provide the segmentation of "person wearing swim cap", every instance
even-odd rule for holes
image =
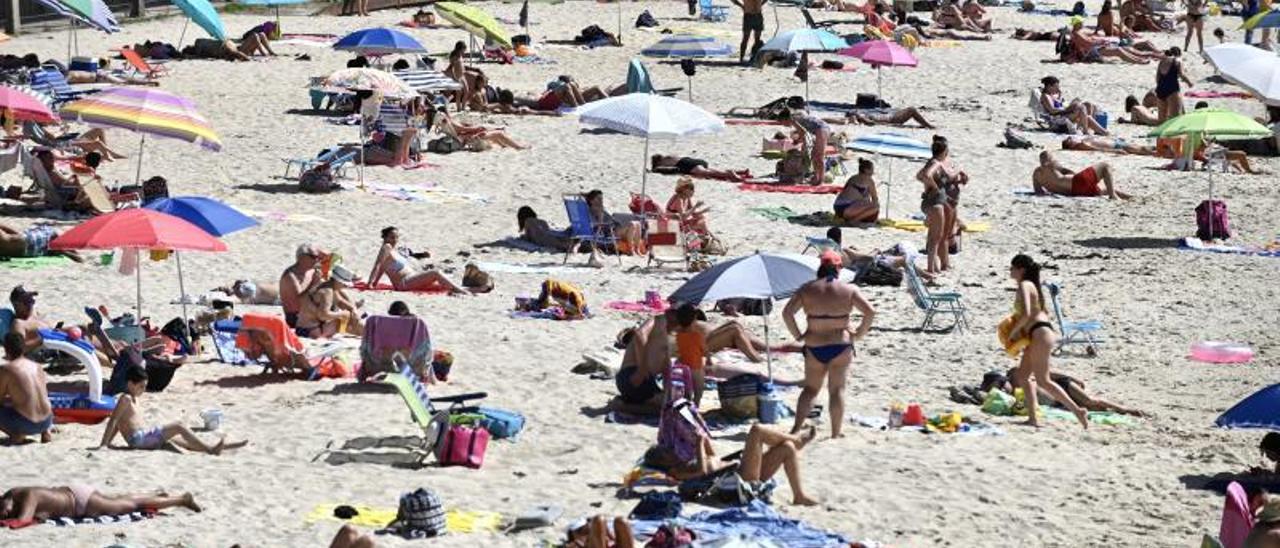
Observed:
[[[792,296],[783,311],[783,319],[791,335],[802,344],[805,357],[805,381],[796,408],[796,419],[791,432],[796,435],[803,430],[814,400],[825,382],[828,386],[830,417],[833,438],[840,438],[844,420],[844,390],[848,369],[854,353],[853,342],[864,337],[871,327],[875,311],[854,285],[838,279],[843,262],[841,254],[833,249],[821,253],[816,279],[806,283]],[[802,309],[806,316],[806,330],[802,332],[796,323],[796,314]],[[860,322],[855,328],[850,316],[855,309],[861,316]]]

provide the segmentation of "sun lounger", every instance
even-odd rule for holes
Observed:
[[[858,20],[828,20],[818,21],[814,19],[809,9],[802,7],[800,10],[809,28],[815,29],[830,30],[837,25],[865,25],[866,19]]]
[[[1029,93],[1029,101],[1028,105],[1032,113],[1035,123],[1043,129],[1057,133],[1069,133],[1071,129],[1071,122],[1061,115],[1051,115],[1044,108],[1041,98],[1042,95],[1040,90],[1036,88],[1032,88]]]
[[[287,325],[283,317],[274,315],[247,313],[242,316],[241,324],[236,336],[236,348],[245,351],[246,355],[277,355],[290,352],[302,352],[304,348],[294,330]],[[271,348],[262,348],[254,341],[253,332],[261,332],[267,335],[271,343]],[[269,360],[263,372],[274,368]]]
[[[409,409],[413,420],[423,431],[423,442],[416,449],[422,453],[418,464],[424,463],[429,456],[433,454],[436,443],[440,440],[448,426],[448,414],[453,413],[473,413],[479,411],[478,407],[465,405],[469,401],[487,398],[487,393],[481,392],[434,398],[430,397],[425,387],[407,363],[401,362],[398,372],[386,375],[382,382],[395,387]],[[447,411],[438,411],[433,404],[438,403],[450,404]]]
[[[393,372],[397,370],[393,358],[397,354],[401,355],[412,369],[420,378],[428,374],[433,357],[433,351],[428,327],[422,319],[414,317],[372,316],[366,320],[360,351],[362,364],[358,377],[362,381],[380,372]]]
[[[64,103],[78,99],[85,95],[91,94],[100,91],[101,87],[73,87],[67,81],[64,74],[54,67],[43,67],[31,71],[29,77],[32,88],[53,98],[56,103]]]
[[[147,78],[154,78],[170,73],[168,67],[160,63],[153,65],[149,64],[138,52],[128,47],[124,47],[119,50],[120,54],[135,72]]]
[[[117,205],[112,199],[110,194],[100,181],[96,179],[86,179],[77,190],[70,191],[54,184],[52,179],[40,162],[34,160],[29,163],[28,174],[35,183],[36,188],[41,192],[45,204],[49,207],[59,209],[79,209],[92,214],[102,214],[111,212],[117,209]]]
[[[337,177],[344,177],[349,164],[355,159],[359,152],[341,147],[335,147],[324,151],[314,158],[306,158],[282,159],[286,165],[284,177],[288,179],[291,166],[298,166],[299,175],[303,172],[321,163],[329,163],[330,171]]]
[[[589,243],[593,249],[597,249],[601,246],[611,246],[617,254],[618,240],[610,225],[604,224],[597,224],[592,221],[589,206],[583,196],[575,194],[562,197],[570,224],[569,237],[573,243],[566,252],[563,263],[566,263],[573,252],[580,247],[580,243]],[[621,257],[618,253],[618,264],[621,265]]]
[[[697,251],[690,248],[690,241],[689,234],[681,228],[681,223],[667,215],[657,216],[650,215],[646,222],[648,224],[645,236],[645,241],[648,248],[648,255],[647,266],[652,266],[655,262],[660,266],[670,263],[682,263],[687,270],[692,256]],[[675,249],[676,253],[663,253],[659,250],[670,250]]]
[[[949,315],[954,318],[953,328],[963,331],[968,328],[967,310],[961,301],[961,294],[954,292],[930,292],[925,286],[912,261],[908,259],[905,263],[906,276],[911,294],[915,303],[926,315],[920,329],[925,330],[933,326],[935,318],[940,315],[944,316]]]
[[[1045,287],[1049,293],[1053,313],[1061,334],[1055,353],[1060,353],[1067,345],[1076,344],[1086,345],[1086,351],[1091,355],[1095,355],[1104,339],[1098,334],[1104,329],[1102,323],[1096,320],[1072,321],[1065,318],[1060,303],[1061,286],[1055,283],[1046,283]]]

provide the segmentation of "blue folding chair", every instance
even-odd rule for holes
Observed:
[[[646,93],[657,94],[667,96],[672,96],[684,88],[682,87],[660,89],[656,88],[646,66],[639,59],[632,59],[628,67],[628,71],[626,83],[628,93]]]
[[[617,251],[618,240],[611,225],[604,223],[596,223],[592,220],[589,205],[583,195],[564,195],[563,200],[570,225],[569,234],[572,244],[567,251],[563,262],[566,263],[574,250],[579,248],[581,243],[585,242],[590,244],[593,250],[598,250],[598,246],[603,245],[612,246],[617,256],[618,264],[622,265],[621,256]]]
[[[73,101],[89,94],[98,92],[101,88],[82,88],[72,87],[67,81],[62,72],[53,67],[43,67],[38,69],[33,69],[30,74],[30,87],[53,98],[56,104]]]
[[[967,309],[961,301],[961,294],[954,292],[931,292],[927,289],[915,268],[912,260],[908,259],[905,263],[906,276],[911,294],[915,303],[926,315],[921,327],[922,332],[934,324],[936,316],[952,315],[954,319],[952,326],[962,332],[968,327]]]
[[[712,0],[699,0],[699,4],[700,18],[705,21],[718,22],[726,21],[728,16],[728,6],[712,4]]]
[[[357,152],[353,150],[348,150],[344,153],[342,148],[334,148],[323,151],[320,155],[313,158],[282,159],[287,165],[283,176],[287,179],[291,166],[299,166],[299,174],[321,163],[329,163],[331,170],[335,177],[341,177],[347,165],[356,158]]]
[[[1065,319],[1060,302],[1061,286],[1055,283],[1045,283],[1045,287],[1050,293],[1050,301],[1054,315],[1062,335],[1054,352],[1059,354],[1068,344],[1079,344],[1086,345],[1086,353],[1091,356],[1096,355],[1099,347],[1105,340],[1100,334],[1103,329],[1102,323],[1097,320],[1073,321]]]

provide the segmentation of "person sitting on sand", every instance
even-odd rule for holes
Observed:
[[[700,406],[706,380],[706,370],[710,363],[710,354],[707,350],[707,338],[710,328],[706,321],[698,319],[698,310],[691,304],[686,303],[676,309],[675,336],[677,361],[690,369],[693,381],[692,394],[694,403]]]
[[[736,472],[743,481],[752,483],[768,481],[781,469],[785,474],[792,492],[792,504],[799,506],[815,505],[819,502],[804,493],[799,460],[802,450],[816,438],[816,428],[811,425],[794,434],[789,434],[777,429],[758,423],[752,425],[748,431]],[[695,445],[696,453],[691,459],[684,459],[672,448],[656,445],[647,450],[642,461],[647,466],[661,470],[676,480],[701,478],[718,472],[725,467],[717,467],[713,459],[715,452],[711,445],[709,435],[703,434]]]
[[[182,449],[216,455],[226,450],[235,449],[247,445],[248,441],[227,442],[225,438],[212,445],[203,441],[185,425],[175,422],[161,426],[145,427],[142,422],[137,407],[139,398],[146,390],[148,375],[143,367],[131,366],[126,372],[127,392],[119,396],[115,407],[107,422],[102,439],[98,448],[108,448],[116,436],[121,435],[131,449],[152,450],[162,448],[166,443],[170,443]]]
[[[1062,390],[1078,406],[1092,412],[1109,412],[1140,417],[1146,416],[1143,412],[1136,409],[1125,407],[1091,395],[1086,391],[1084,382],[1064,374],[1049,372],[1050,382]],[[988,372],[984,376],[978,391],[985,393],[993,389],[1002,391],[1010,395],[1014,394],[1014,388],[1009,379],[1013,379],[1017,368],[1010,368],[1003,374],[997,371]],[[1042,385],[1036,388],[1041,391],[1040,397],[1048,399],[1048,394],[1044,392]]]
[[[839,220],[849,223],[867,223],[874,222],[878,219],[880,210],[874,177],[874,165],[871,161],[860,158],[858,162],[858,170],[856,174],[849,178],[840,193],[836,196],[833,207],[836,216]]]
[[[1157,152],[1156,147],[1134,144],[1123,138],[1099,136],[1068,136],[1061,141],[1062,150],[1106,152],[1118,154],[1143,155],[1156,156]]]
[[[1165,19],[1164,15],[1155,13],[1144,0],[1124,0],[1121,4],[1119,10],[1121,21],[1124,26],[1136,32],[1160,32],[1172,27]]]
[[[1097,163],[1077,172],[1060,165],[1049,151],[1042,151],[1039,156],[1040,165],[1033,170],[1032,179],[1035,194],[1053,194],[1077,197],[1095,197],[1105,195],[1111,199],[1130,199],[1130,195],[1116,190],[1111,166],[1105,162]],[[1105,184],[1105,189],[1099,186],[1099,179]]]
[[[154,512],[176,507],[183,507],[198,513],[203,509],[196,503],[191,493],[174,496],[164,494],[148,495],[124,495],[114,496],[106,495],[87,485],[74,484],[62,487],[13,487],[0,496],[0,520],[10,527],[31,525],[39,521],[63,518],[96,518],[102,516],[119,516],[141,511]]]
[[[675,308],[670,308],[664,312],[649,318],[638,326],[624,331],[619,336],[617,342],[626,348],[614,382],[620,395],[609,405],[614,409],[632,414],[649,415],[657,414],[663,402],[663,388],[656,378],[665,371],[670,358],[670,348],[668,336],[675,323]]]
[[[240,279],[235,281],[229,286],[224,286],[213,289],[214,292],[220,292],[238,299],[242,304],[263,305],[281,305],[280,291],[278,284],[267,282],[256,282]]]
[[[1093,117],[1100,111],[1094,104],[1076,99],[1068,103],[1064,98],[1059,79],[1055,76],[1050,75],[1041,79],[1040,102],[1041,107],[1050,118],[1056,129],[1061,130],[1060,126],[1065,126],[1074,133],[1107,135],[1109,133]]]
[[[934,24],[940,29],[950,29],[983,33],[992,33],[992,21],[988,19],[976,21],[966,16],[957,5],[957,0],[945,0],[933,13]]]
[[[1130,95],[1125,98],[1125,105],[1124,110],[1129,115],[1128,122],[1139,125],[1148,126],[1155,126],[1159,125],[1161,121],[1157,113],[1142,105],[1140,101],[1134,95]]]
[[[536,212],[529,206],[521,206],[517,212],[517,225],[522,239],[539,246],[560,251],[569,251],[574,247],[574,243],[570,236],[570,231],[566,229],[560,230],[552,229],[546,221],[539,218]]]
[[[650,172],[670,175],[675,174],[686,175],[697,178],[730,181],[741,181],[750,178],[750,172],[746,170],[717,170],[709,168],[709,162],[698,158],[656,154],[651,156]]]
[[[961,13],[974,25],[980,28],[985,32],[990,33],[992,30],[992,18],[988,16],[987,9],[977,0],[965,0],[961,8]]]
[[[1280,548],[1280,497],[1270,497],[1257,512],[1256,522],[1245,539],[1242,548]]]
[[[363,334],[363,324],[359,315],[352,311],[343,309],[338,306],[336,294],[341,288],[352,287],[352,280],[341,275],[336,269],[331,277],[318,285],[314,290],[302,296],[300,302],[301,306],[295,331],[299,336],[322,339],[331,337],[340,333],[346,333],[359,336]]]
[[[1113,44],[1105,38],[1090,36],[1085,33],[1083,17],[1072,17],[1072,29],[1070,37],[1072,50],[1076,58],[1083,62],[1101,62],[1106,58],[1116,58],[1131,64],[1148,64],[1152,59],[1159,58],[1162,54],[1158,52],[1146,52],[1133,48]]]
[[[59,236],[58,232],[48,225],[34,225],[22,230],[0,221],[0,257],[25,258],[47,256],[65,256],[76,262],[83,262],[83,258],[78,252],[67,250],[48,250],[48,244]]]
[[[371,287],[377,285],[384,275],[390,280],[394,289],[398,291],[418,291],[442,289],[447,291],[452,295],[471,295],[469,291],[450,281],[438,270],[421,268],[399,245],[399,233],[396,227],[384,227],[380,233],[382,244],[367,281]]]
[[[642,226],[640,220],[634,216],[626,214],[614,214],[607,211],[604,206],[602,190],[595,189],[587,192],[584,196],[588,206],[593,226],[608,226],[620,244],[615,252],[641,255],[645,253],[645,247],[643,243]]]
[[[665,209],[667,213],[676,216],[679,220],[682,229],[701,235],[710,235],[706,216],[710,209],[704,202],[694,200],[695,185],[690,177],[681,177],[677,182],[672,196],[667,203]]]
[[[1254,467],[1249,470],[1249,474],[1260,475],[1273,475],[1280,476],[1280,433],[1274,432],[1268,432],[1260,441],[1259,446],[1259,450],[1266,461],[1266,465],[1262,467]]]
[[[42,365],[24,357],[24,339],[22,334],[12,331],[5,334],[3,341],[5,364],[0,367],[0,432],[4,433],[11,444],[25,443],[28,436],[39,436],[42,443],[50,442],[54,419],[47,389],[47,378]]]

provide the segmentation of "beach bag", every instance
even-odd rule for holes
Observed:
[[[637,215],[648,214],[656,214],[660,213],[660,208],[656,202],[646,195],[632,193],[629,208],[632,213]]]
[[[689,462],[698,459],[698,449],[704,438],[709,436],[709,432],[699,413],[695,404],[689,400],[680,398],[670,401],[664,405],[660,418],[657,445],[672,452],[680,462]]]
[[[1227,239],[1231,237],[1227,207],[1224,201],[1217,200],[1204,200],[1195,209],[1197,225],[1197,237],[1202,240]]]
[[[525,423],[525,417],[517,412],[496,408],[481,406],[478,413],[484,417],[479,423],[495,439],[515,438],[522,430]]]
[[[776,176],[780,184],[798,184],[803,182],[808,171],[808,159],[802,150],[795,149],[787,151],[783,159],[777,162],[775,171]]]
[[[859,271],[854,279],[854,283],[859,285],[899,287],[903,280],[903,276],[902,272],[895,268],[886,265],[877,260],[873,260],[869,266]]]
[[[629,515],[629,519],[654,520],[663,520],[677,518],[682,511],[683,502],[678,493],[674,491],[654,491],[645,494]]]
[[[758,417],[759,407],[760,377],[756,375],[740,375],[717,384],[717,391],[721,407],[721,414],[737,419],[753,419]]]
[[[722,476],[716,481],[712,492],[712,497],[715,502],[731,506],[745,506],[756,500],[760,500],[768,504],[770,500],[772,492],[776,484],[771,480],[763,482],[749,482],[742,479],[737,472]]]
[[[606,32],[601,27],[593,24],[582,29],[578,36],[574,38],[574,43],[590,43],[606,37]]]
[[[840,70],[844,68],[844,63],[837,61],[828,59],[823,61],[820,66],[822,69],[831,70]]]
[[[1000,416],[1010,416],[1014,414],[1014,407],[1016,402],[1013,396],[1006,393],[998,389],[992,389],[987,394],[981,408],[983,412],[993,415]]]
[[[332,172],[328,163],[321,163],[303,172],[299,176],[299,187],[302,192],[311,193],[327,193],[337,188]]]
[[[485,428],[460,425],[453,425],[446,431],[442,441],[437,447],[437,459],[444,466],[463,466],[474,469],[479,469],[482,465],[490,434]]]
[[[427,151],[432,153],[443,154],[449,154],[463,149],[464,145],[460,139],[450,135],[446,135],[439,138],[428,141],[427,146]]]
[[[661,26],[658,21],[648,10],[644,10],[637,18],[635,22],[635,28],[648,28]]]
[[[439,496],[432,490],[428,488],[420,488],[415,491],[402,494],[400,498],[396,518],[388,525],[388,529],[397,531],[406,536],[419,537],[434,537],[444,533],[446,529],[446,514]]]

